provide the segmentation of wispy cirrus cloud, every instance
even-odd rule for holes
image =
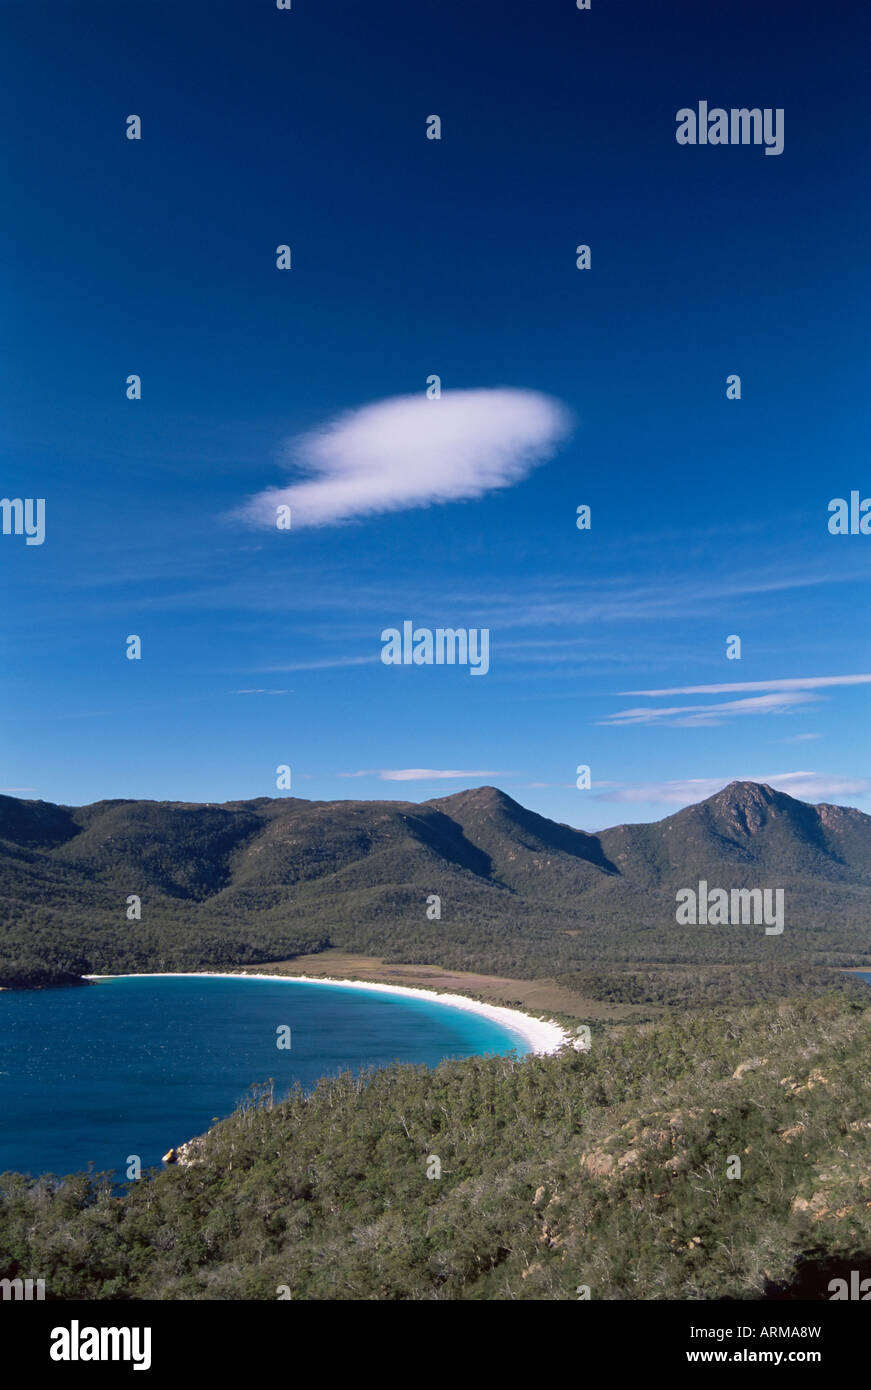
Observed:
[[[447,779],[460,779],[464,780],[505,776],[510,774],[496,770],[452,770],[430,769],[370,769],[359,771],[338,773],[337,776],[345,778],[375,777],[383,781],[421,781]]]
[[[552,454],[571,429],[571,415],[563,404],[537,391],[506,389],[450,390],[434,401],[422,394],[386,399],[344,414],[319,429],[285,442],[282,462],[308,476],[282,487],[270,487],[251,498],[238,514],[252,524],[275,526],[277,506],[291,506],[293,528],[329,526],[364,516],[471,498],[518,482]]]
[[[347,657],[339,656],[285,664],[261,668],[264,673],[289,673],[358,666],[372,664],[380,660],[380,655],[374,654],[370,656],[363,656]]]
[[[594,795],[594,799],[628,803],[656,803],[678,805],[688,805],[714,795],[732,780],[746,780],[766,784],[775,789],[801,799],[818,799],[833,796],[839,797],[865,795],[871,790],[871,780],[866,778],[844,777],[808,771],[794,771],[777,774],[676,780],[619,785],[607,792]]]
[[[860,685],[871,683],[871,674],[850,674],[839,676],[813,676],[746,682],[734,682],[700,685],[688,685],[661,689],[629,690],[618,692],[623,695],[640,695],[650,697],[660,697],[695,694],[716,694],[755,691],[798,691],[829,687]]]
[[[826,699],[814,691],[871,684],[871,674],[862,673],[836,676],[812,676],[753,681],[739,681],[620,691],[619,694],[642,696],[652,699],[685,695],[745,694],[746,698],[700,704],[659,707],[653,706],[634,707],[616,712],[596,722],[608,726],[639,725],[660,725],[676,727],[696,727],[717,725],[734,716],[791,714],[799,707]],[[818,737],[813,734],[798,735],[796,741]],[[764,692],[750,696],[746,692]]]
[[[720,702],[706,705],[684,705],[665,707],[636,707],[616,712],[596,722],[600,725],[615,727],[630,725],[662,725],[678,727],[699,727],[719,724],[731,716],[766,715],[781,715],[791,713],[797,707],[817,702],[819,698],[808,692],[790,691],[777,694],[772,693],[744,699]]]

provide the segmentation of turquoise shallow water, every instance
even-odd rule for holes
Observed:
[[[83,988],[0,992],[0,1171],[68,1173],[93,1165],[97,1171],[113,1170],[123,1179],[129,1155],[138,1154],[144,1169],[159,1162],[164,1152],[209,1127],[214,1117],[228,1115],[253,1084],[274,1077],[277,1100],[297,1081],[309,1089],[320,1076],[400,1061],[435,1065],[446,1057],[529,1051],[523,1039],[487,1018],[428,1000],[325,985],[243,978],[121,977]],[[276,1029],[284,1024],[291,1028],[291,1050],[278,1050]]]

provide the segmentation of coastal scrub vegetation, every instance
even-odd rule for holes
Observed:
[[[679,1013],[639,1027],[596,1027],[589,1053],[565,1049],[551,1057],[472,1058],[427,1068],[402,1064],[362,1075],[343,1074],[274,1104],[269,1087],[254,1089],[250,1102],[183,1149],[180,1161],[121,1189],[107,1176],[0,1177],[0,1278],[39,1274],[50,1298],[66,1299],[276,1299],[283,1287],[302,1300],[574,1299],[585,1285],[594,1299],[756,1299],[802,1289],[803,1298],[826,1298],[831,1269],[866,1266],[871,1255],[871,1011],[862,995],[832,995]],[[437,1157],[441,1176],[428,1178]]]

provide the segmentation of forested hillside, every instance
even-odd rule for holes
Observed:
[[[84,973],[245,965],[333,947],[400,960],[537,977],[623,962],[802,962],[861,965],[870,954],[871,818],[851,809],[806,804],[755,783],[734,783],[716,796],[653,825],[628,825],[591,835],[537,816],[495,788],[481,788],[428,802],[312,802],[291,798],[211,805],[114,801],[74,809],[0,796],[0,983],[29,982],[45,970]],[[675,894],[704,878],[711,886],[783,888],[786,930],[775,939],[756,926],[680,927],[675,924]],[[426,916],[431,894],[441,899],[441,919]],[[127,920],[130,895],[140,898],[141,918]]]

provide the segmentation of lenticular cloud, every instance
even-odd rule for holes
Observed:
[[[290,505],[293,526],[325,526],[372,514],[476,497],[520,481],[537,465],[550,457],[570,429],[570,415],[562,404],[538,392],[508,389],[485,389],[447,392],[439,399],[430,400],[422,394],[388,399],[345,414],[315,432],[292,439],[285,446],[285,461],[298,472],[310,475],[283,487],[272,487],[252,497],[241,513],[253,523],[274,526],[277,506]]]

